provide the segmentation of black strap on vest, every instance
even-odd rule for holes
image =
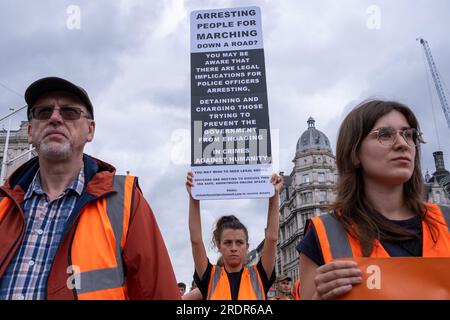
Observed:
[[[323,223],[326,231],[330,248],[332,259],[345,258],[353,257],[353,255],[350,244],[348,240],[347,233],[341,224],[336,218],[329,214],[324,214],[326,215],[319,216]]]

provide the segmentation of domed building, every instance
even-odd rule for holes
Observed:
[[[277,273],[288,274],[294,281],[299,278],[298,261],[298,254],[295,248],[304,235],[306,220],[324,213],[323,207],[335,199],[332,189],[337,180],[337,173],[334,155],[328,137],[315,127],[315,120],[310,117],[307,122],[307,130],[302,133],[297,143],[293,169],[290,175],[284,175],[284,184],[280,197],[280,232],[276,267]]]
[[[297,152],[300,151],[306,151],[312,149],[325,149],[331,151],[329,140],[325,134],[315,128],[315,120],[311,117],[307,120],[308,125],[308,129],[302,134],[297,143],[297,147],[296,148]]]

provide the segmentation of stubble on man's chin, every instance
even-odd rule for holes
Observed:
[[[70,145],[69,143],[65,143],[61,146],[56,146],[56,147],[48,145],[48,144],[41,142],[37,150],[40,156],[41,156],[49,160],[58,161],[65,160],[69,158],[72,152],[71,151]]]

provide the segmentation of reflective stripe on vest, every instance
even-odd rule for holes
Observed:
[[[210,300],[214,292],[216,291],[217,285],[220,279],[222,272],[222,267],[218,266],[213,266],[214,272],[213,273],[212,279],[211,288],[208,295],[207,300]]]
[[[320,217],[325,227],[327,234],[328,238],[329,246],[331,253],[332,259],[344,258],[353,256],[349,241],[348,242],[347,233],[343,227],[336,218],[332,216],[327,214]]]
[[[76,244],[78,234],[83,240],[83,244],[84,248],[77,248],[77,259],[83,259],[84,254],[88,260],[92,255],[97,260],[96,265],[111,265],[111,260],[115,260],[115,266],[99,268],[93,268],[87,271],[81,270],[80,277],[80,287],[76,289],[79,299],[95,299],[99,298],[104,299],[117,299],[126,298],[124,270],[122,260],[122,250],[125,243],[125,239],[128,229],[128,222],[130,217],[132,201],[132,193],[134,189],[135,177],[129,176],[114,176],[113,187],[116,193],[108,195],[102,202],[93,208],[87,208],[79,220],[85,219],[81,225],[78,225],[72,248],[73,251]],[[90,237],[86,233],[93,230],[82,230],[83,227],[89,225],[89,219],[95,216],[97,225],[101,220],[103,229],[94,231],[103,232],[108,236],[107,232],[109,223],[112,229],[114,238],[114,251],[112,250],[111,241],[107,242],[109,238],[104,240],[108,249],[107,252],[97,252],[89,246],[86,243],[86,237]],[[92,294],[102,290],[108,290],[118,288],[117,292],[109,292],[106,296]],[[105,215],[103,211],[105,208],[108,221],[103,221],[102,219]],[[77,261],[73,261],[73,265],[77,265]],[[91,248],[93,252],[88,252]]]
[[[324,262],[327,263],[334,259],[356,257],[362,257],[361,245],[357,239],[349,236],[343,227],[336,218],[328,214],[322,216],[314,217],[312,221],[315,227],[321,248]],[[450,207],[446,206],[438,206],[434,204],[425,203],[431,219],[440,222],[435,225],[438,228],[439,240],[435,243],[426,223],[422,220],[422,230],[423,244],[422,257],[445,257],[450,256],[450,236],[448,231],[450,231]],[[370,257],[388,257],[390,256],[378,240],[376,240]],[[442,225],[445,220],[446,226]]]
[[[248,269],[250,273],[251,284],[254,292],[256,295],[257,300],[264,300],[263,294],[264,290],[260,285],[260,283],[258,279],[258,275],[256,269],[255,271],[255,267],[250,267]]]
[[[259,279],[259,276],[255,265],[250,267],[245,267],[242,274],[241,278],[241,282],[239,287],[238,300],[241,295],[243,287],[249,283],[243,283],[243,279],[247,279],[247,273],[248,273],[252,290],[256,299],[259,300],[265,300],[265,295],[264,290]],[[221,277],[227,277],[225,282],[228,288],[221,288],[227,292],[226,296],[220,297],[220,299],[225,300],[228,298],[231,300],[231,291],[228,279],[226,272],[222,267],[218,266],[213,266],[211,283],[207,298],[209,300],[211,300],[216,292]],[[249,297],[245,297],[246,299],[250,299]]]
[[[316,229],[316,230],[323,256],[324,262],[327,263],[335,259],[357,257],[363,257],[362,250],[359,241],[355,238],[348,235],[344,228],[335,217],[328,214],[325,215],[312,218],[312,221]],[[390,257],[387,252],[377,239],[375,242],[371,256],[378,257]]]

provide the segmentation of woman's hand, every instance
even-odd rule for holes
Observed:
[[[271,177],[271,178],[270,182],[274,185],[275,191],[274,197],[276,195],[280,195],[282,186],[283,186],[283,181],[284,181],[283,177],[279,175],[274,173]]]
[[[193,174],[192,172],[188,172],[187,174],[186,181],[185,183],[187,192],[188,192],[190,201],[194,202],[195,203],[199,203],[199,200],[194,199],[192,196],[191,189],[194,185],[193,180]]]
[[[352,261],[332,261],[316,269],[316,274],[314,280],[316,288],[316,292],[313,297],[313,299],[335,299],[347,293],[352,289],[353,285],[360,284],[362,281],[361,271],[357,266],[356,262]]]
[[[187,175],[186,179],[186,183],[185,183],[187,191],[190,197],[192,197],[191,190],[191,189],[193,186],[193,174],[192,172],[188,172]]]

